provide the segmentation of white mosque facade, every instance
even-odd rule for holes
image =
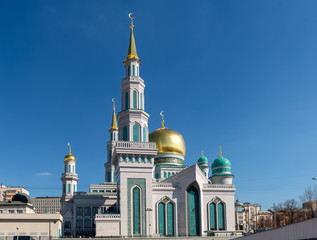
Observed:
[[[162,115],[162,127],[149,134],[148,127],[149,114],[145,110],[144,80],[140,76],[140,60],[137,55],[133,31],[133,22],[131,21],[131,30],[128,54],[124,62],[126,76],[122,79],[121,90],[121,110],[116,117],[114,105],[111,128],[109,129],[110,139],[107,144],[107,161],[105,165],[105,182],[101,184],[92,184],[88,192],[77,192],[77,184],[79,179],[76,170],[76,159],[70,150],[64,159],[65,170],[62,175],[63,191],[61,202],[62,208],[61,212],[64,218],[63,229],[63,236],[106,236],[144,237],[149,236],[200,236],[213,235],[217,236],[234,234],[235,228],[235,218],[234,197],[236,189],[232,183],[231,162],[221,155],[213,162],[211,168],[212,172],[209,178],[209,160],[202,155],[195,164],[189,167],[184,165],[186,149],[184,140],[181,134],[164,126],[164,120]]]

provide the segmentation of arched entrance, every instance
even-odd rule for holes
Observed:
[[[200,205],[199,203],[200,199],[199,194],[199,190],[193,185],[188,188],[187,192],[188,198],[187,196],[188,206],[187,212],[188,220],[188,235],[193,236],[197,236],[201,235],[200,230]]]

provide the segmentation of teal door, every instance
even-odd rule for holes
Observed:
[[[188,232],[190,236],[195,236],[200,235],[199,214],[200,208],[199,210],[199,205],[198,200],[199,202],[198,191],[193,187],[191,187],[188,191],[188,220],[189,232]]]

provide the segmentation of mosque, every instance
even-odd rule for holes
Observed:
[[[208,160],[203,154],[193,166],[184,166],[186,150],[185,141],[180,133],[164,126],[164,116],[161,111],[162,121],[162,127],[150,133],[148,126],[149,115],[145,110],[145,82],[140,76],[140,60],[137,54],[136,45],[133,30],[133,19],[130,13],[131,23],[131,28],[128,54],[124,61],[125,75],[121,84],[121,110],[116,116],[115,103],[113,107],[112,123],[109,130],[110,139],[107,143],[107,160],[105,164],[105,182],[101,184],[91,184],[88,192],[77,192],[78,176],[76,172],[76,159],[70,149],[64,160],[65,168],[61,178],[62,184],[61,213],[64,219],[63,230],[63,236],[94,236],[98,237],[115,236],[127,237],[170,236],[232,236],[235,232],[235,218],[234,197],[236,189],[232,182],[234,176],[231,172],[231,162],[222,156],[221,150],[218,158],[214,160],[211,166],[212,173],[209,178],[209,165]]]

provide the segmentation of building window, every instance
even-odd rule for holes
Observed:
[[[19,214],[22,214],[23,212],[23,210],[17,210],[18,215]]]
[[[167,174],[168,173],[164,172],[164,178],[167,178]]]
[[[71,191],[71,184],[68,184],[68,193],[72,192]]]
[[[77,219],[76,222],[76,229],[78,230],[82,230],[83,228],[83,220],[81,219]]]
[[[216,197],[216,200],[209,203],[209,211],[210,227],[209,225],[210,230],[226,230],[225,225],[225,205],[220,199]]]
[[[139,126],[135,124],[133,127],[133,141],[138,142],[139,140]]]
[[[142,93],[140,93],[140,104],[139,109],[143,109],[143,100]]]
[[[107,181],[110,182],[111,182],[111,172],[109,170],[107,173]]]
[[[132,75],[135,76],[135,67],[136,66],[132,65]]]
[[[139,66],[137,66],[137,76],[139,76]]]
[[[108,163],[112,162],[111,161],[111,150],[108,150]]]
[[[63,187],[63,194],[67,193],[66,192],[66,184],[64,182]]]
[[[140,222],[141,224],[140,217],[140,205],[141,207],[140,200],[140,189],[137,187],[136,186],[133,190],[133,233],[135,234],[139,234],[141,233],[140,228]]]
[[[158,203],[158,215],[159,219],[158,226],[159,234],[164,235],[173,236],[174,234],[174,203],[171,202],[169,198],[165,197],[162,201]]]
[[[137,109],[137,92],[135,91],[133,91],[133,108],[136,109]]]
[[[160,204],[159,202],[159,234],[164,235],[165,235],[165,205],[162,201]]]
[[[81,207],[77,207],[76,211],[76,215],[77,217],[81,216],[82,218],[83,214],[83,208]]]
[[[88,216],[90,217],[91,215],[91,208],[89,207],[85,207],[84,210],[84,215],[85,217]]]
[[[168,179],[171,175],[170,172],[168,172]]]
[[[4,213],[3,212],[3,210],[0,210],[0,214]]]
[[[73,192],[75,193],[76,192],[75,188],[76,190],[76,185],[74,183],[73,188]]]
[[[124,126],[123,129],[123,141],[127,141],[128,139],[128,133],[127,126]]]
[[[75,173],[75,169],[74,166],[75,168],[74,164],[72,167],[73,173]]]
[[[146,127],[143,127],[143,142],[146,142]]]
[[[114,179],[114,182],[116,182],[116,175],[114,170],[113,174],[114,178],[113,176]]]
[[[11,214],[14,214],[16,212],[13,210],[9,210],[10,215]]]
[[[68,165],[68,170],[69,174],[71,171],[71,167],[72,166]]]
[[[130,66],[128,66],[128,76],[130,76]]]

